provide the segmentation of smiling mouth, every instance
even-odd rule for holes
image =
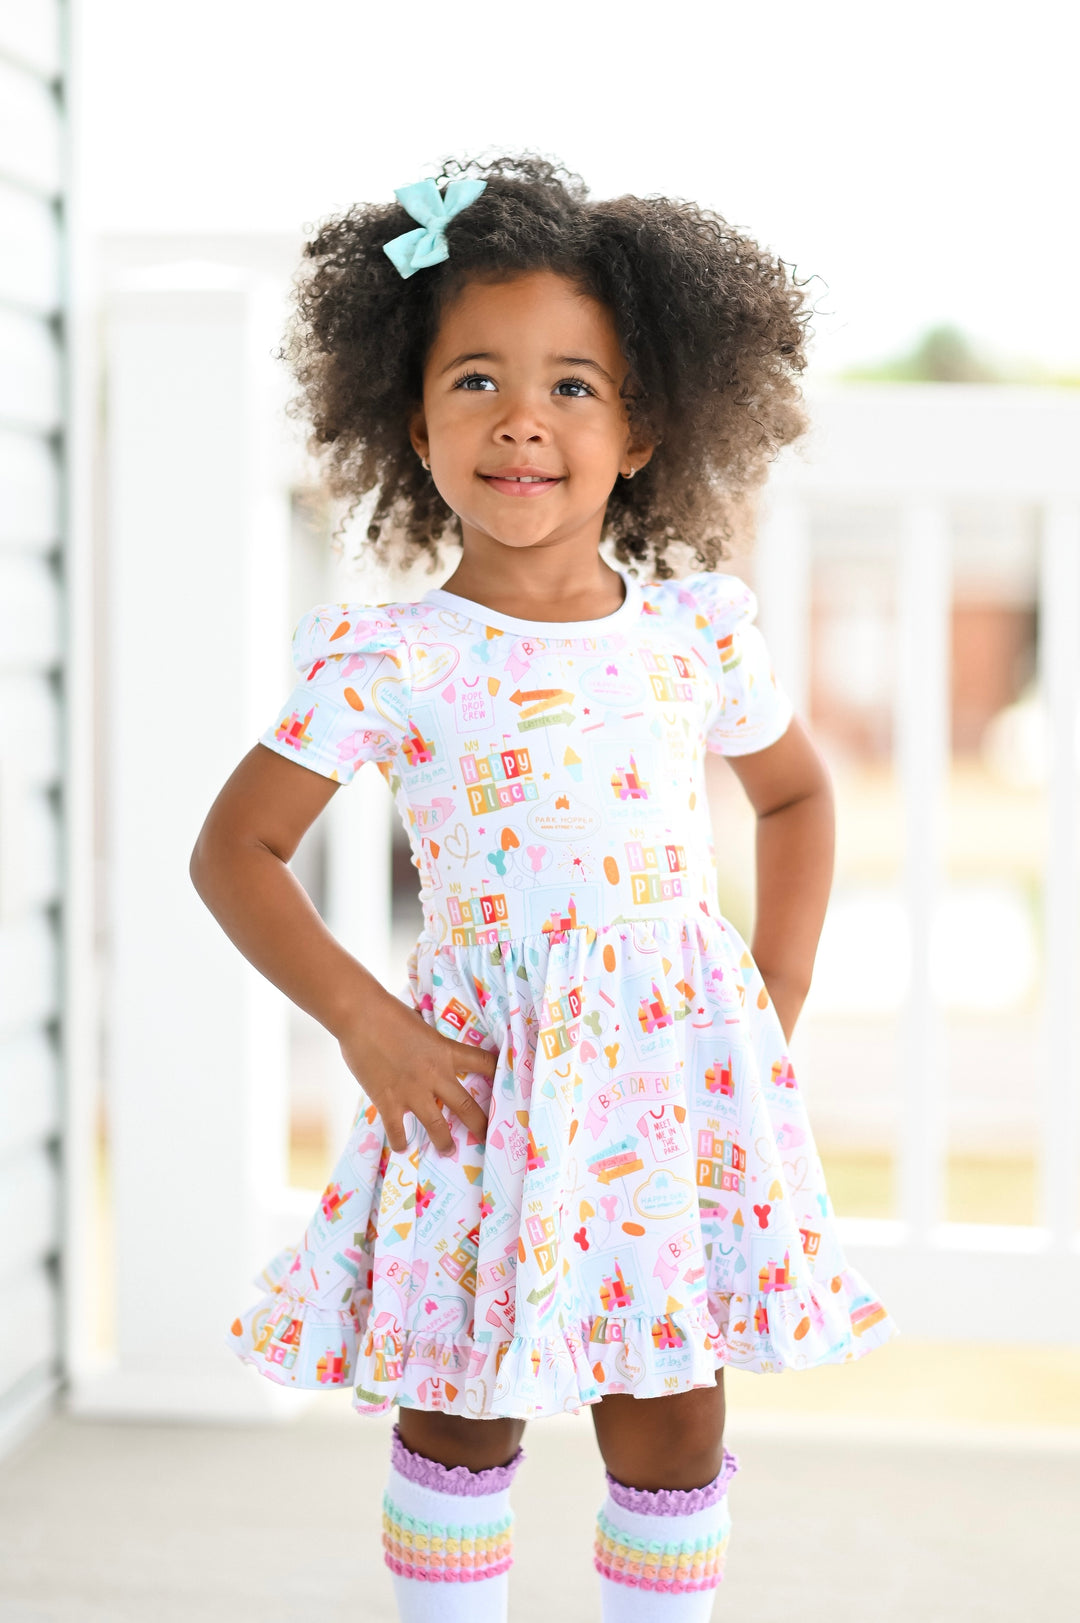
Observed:
[[[489,486],[500,493],[514,497],[524,497],[533,496],[549,491],[562,482],[562,476],[530,474],[514,475],[486,475],[479,475]]]

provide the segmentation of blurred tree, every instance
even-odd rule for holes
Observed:
[[[1014,379],[977,350],[971,340],[958,327],[944,324],[926,330],[907,354],[873,364],[847,369],[841,376],[855,381],[896,381],[962,383],[1004,383]]]

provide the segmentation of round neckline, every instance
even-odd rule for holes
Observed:
[[[609,615],[594,619],[561,622],[551,621],[535,621],[502,613],[443,588],[431,588],[422,595],[422,601],[449,609],[489,626],[536,637],[555,637],[563,640],[609,634],[624,629],[640,614],[643,599],[640,584],[619,566],[613,566],[624,583],[625,595],[622,604]]]

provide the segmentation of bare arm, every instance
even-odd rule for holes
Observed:
[[[453,1140],[441,1107],[445,1103],[478,1137],[486,1134],[487,1113],[456,1078],[462,1072],[494,1077],[495,1053],[444,1037],[391,993],[335,939],[288,865],[302,837],[340,785],[256,743],[238,765],[212,804],[191,855],[189,873],[197,892],[239,950],[269,980],[337,1037],[344,1058],[380,1113],[392,1149],[406,1149],[403,1113],[410,1110],[427,1129],[438,1150],[452,1151]]]
[[[824,762],[797,716],[782,737],[764,750],[727,758],[756,812],[756,915],[751,950],[789,1040],[808,991],[832,882],[835,850],[835,812],[832,786]]]

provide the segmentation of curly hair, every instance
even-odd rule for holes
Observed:
[[[603,535],[623,563],[650,566],[661,579],[674,575],[666,554],[674,544],[689,548],[700,568],[727,557],[735,530],[747,531],[753,496],[778,452],[807,427],[797,378],[806,365],[806,295],[785,264],[715,213],[679,199],[632,196],[592,202],[581,177],[534,153],[447,162],[437,181],[473,174],[487,180],[485,191],[447,225],[448,260],[403,280],[382,247],[415,223],[398,202],[354,206],[317,226],[295,280],[295,305],[282,352],[300,387],[288,410],[311,423],[309,447],[324,464],[328,492],[349,502],[347,519],[367,492],[378,489],[366,536],[379,559],[411,563],[424,551],[437,558],[440,539],[459,522],[420,465],[409,440],[408,419],[421,400],[423,369],[443,310],[468,281],[546,270],[567,276],[611,311],[629,372],[624,392],[630,430],[657,449],[636,480],[616,482],[607,505]]]

